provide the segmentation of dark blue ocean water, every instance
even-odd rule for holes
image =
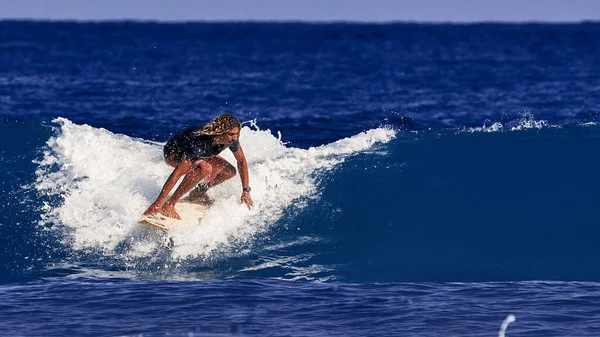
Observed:
[[[502,336],[501,325],[510,314],[517,318],[506,330],[506,336],[600,336],[599,200],[600,90],[600,24],[310,24],[288,23],[57,23],[0,21],[0,242],[0,334],[20,336]],[[165,234],[137,223],[137,219],[156,196],[171,169],[161,160],[161,147],[171,134],[186,126],[206,122],[221,113],[232,113],[245,123],[240,140],[249,162],[255,207],[250,211],[239,205],[240,183],[237,177],[210,192],[217,200],[200,227]]]

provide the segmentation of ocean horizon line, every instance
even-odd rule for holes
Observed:
[[[0,22],[5,23],[74,23],[88,24],[123,23],[158,24],[270,24],[295,24],[318,25],[336,24],[347,25],[452,25],[463,26],[474,25],[575,25],[598,24],[600,20],[559,20],[555,21],[545,20],[474,20],[470,21],[456,20],[442,20],[438,21],[434,20],[329,20],[287,19],[211,19],[205,20],[201,19],[183,20],[158,19],[152,18],[102,18],[98,19],[84,18],[0,18]]]

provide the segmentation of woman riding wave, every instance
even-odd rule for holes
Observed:
[[[175,170],[170,174],[157,198],[143,214],[145,216],[154,215],[159,213],[172,218],[181,219],[175,209],[175,204],[189,191],[189,201],[200,203],[212,203],[213,201],[206,193],[208,189],[229,179],[236,175],[236,169],[218,154],[228,147],[235,157],[240,175],[242,186],[241,202],[246,204],[250,208],[253,203],[250,192],[247,162],[239,140],[241,125],[238,119],[229,114],[221,114],[209,123],[203,126],[191,126],[177,132],[165,145],[163,149],[165,162]],[[182,182],[167,200],[167,196],[182,176],[184,177]]]

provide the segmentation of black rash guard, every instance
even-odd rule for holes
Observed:
[[[215,136],[198,134],[203,126],[191,126],[177,132],[167,143],[164,148],[165,156],[170,156],[173,152],[178,153],[175,159],[178,163],[185,154],[189,160],[193,162],[202,159],[213,157],[217,155],[225,149],[228,148],[233,152],[237,152],[239,148],[240,144],[238,139],[230,145],[224,144],[212,144]]]

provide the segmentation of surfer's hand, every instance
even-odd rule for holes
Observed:
[[[249,209],[250,209],[253,204],[252,197],[251,199],[250,192],[244,191],[241,196],[241,202],[246,204]]]

